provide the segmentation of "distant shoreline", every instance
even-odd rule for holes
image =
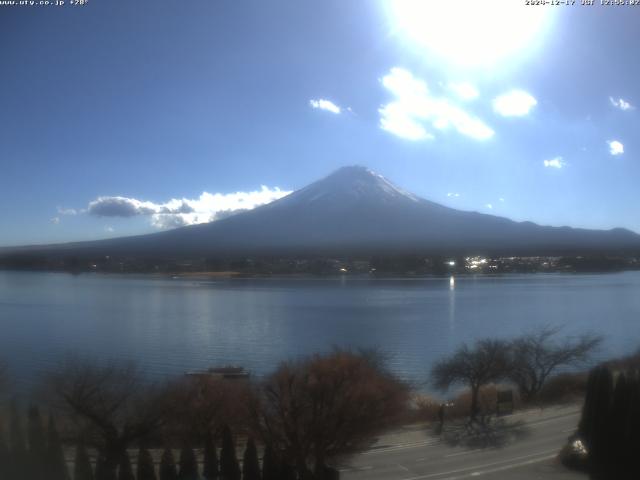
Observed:
[[[379,273],[345,273],[341,274],[331,273],[322,274],[304,273],[256,273],[229,271],[175,272],[177,273],[159,272],[76,271],[64,270],[20,269],[0,268],[0,272],[19,273],[62,273],[72,275],[81,275],[93,274],[109,276],[138,277],[156,278],[168,280],[211,280],[274,279],[298,279],[302,280],[323,279],[352,279],[365,280],[414,279],[448,279],[452,277],[457,278],[492,278],[516,276],[551,275],[595,275],[614,274],[628,272],[638,272],[640,269],[634,268],[613,270],[587,271],[531,271],[527,272],[519,271],[488,273],[455,272],[443,274],[423,273],[418,274],[412,273],[395,273],[391,272]]]

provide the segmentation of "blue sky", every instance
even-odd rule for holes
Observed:
[[[640,7],[524,6],[517,2],[476,2],[447,9],[446,2],[363,0],[283,1],[139,0],[91,0],[84,6],[0,7],[0,245],[82,240],[141,233],[224,217],[228,212],[265,203],[348,164],[364,164],[409,191],[446,205],[546,224],[607,228],[621,226],[640,232],[640,144],[638,140],[640,95],[637,29]]]

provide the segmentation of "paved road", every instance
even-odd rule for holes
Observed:
[[[348,480],[449,480],[480,477],[496,480],[529,480],[533,479],[556,480],[586,480],[586,476],[566,469],[556,461],[557,453],[568,437],[575,430],[579,417],[579,407],[551,407],[544,410],[536,409],[500,418],[491,422],[484,428],[468,429],[460,425],[446,425],[441,435],[427,427],[407,427],[380,437],[371,449],[357,456],[341,468],[341,478]]]

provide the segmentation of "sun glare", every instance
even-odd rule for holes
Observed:
[[[501,0],[481,1],[477,0],[439,1],[411,0],[390,0],[389,6],[395,28],[407,36],[420,47],[450,63],[462,67],[491,67],[536,44],[550,22],[553,9],[526,7],[523,2],[511,0]]]

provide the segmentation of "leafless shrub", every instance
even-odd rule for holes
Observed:
[[[165,424],[169,406],[166,400],[166,389],[145,382],[137,368],[130,364],[112,364],[101,365],[69,358],[57,371],[48,375],[46,382],[47,391],[50,392],[52,406],[65,415],[75,423],[78,435],[84,442],[94,445],[102,455],[102,467],[110,479],[128,445],[147,437]]]
[[[484,339],[477,342],[472,348],[466,345],[462,346],[451,356],[436,363],[431,370],[431,378],[434,385],[443,391],[456,384],[469,386],[471,395],[469,409],[471,420],[475,420],[480,410],[480,388],[486,384],[500,380],[506,375],[509,364],[509,343],[499,340]]]
[[[553,404],[574,402],[578,398],[582,398],[586,392],[587,380],[587,373],[583,372],[577,373],[564,373],[549,378],[543,386],[535,399],[540,405],[549,404]]]
[[[415,418],[417,421],[432,422],[438,420],[438,412],[442,403],[440,400],[428,395],[418,395],[414,397],[415,413]]]
[[[585,334],[575,339],[566,338],[560,341],[555,339],[561,328],[546,326],[511,341],[511,358],[509,368],[508,377],[517,387],[523,401],[527,402],[536,398],[551,374],[561,367],[585,365],[590,356],[602,341],[602,337],[591,334]]]
[[[242,380],[231,380],[204,375],[182,377],[172,384],[167,395],[171,414],[165,429],[165,434],[170,438],[174,438],[180,442],[185,442],[195,445],[203,445],[209,435],[219,433],[224,425],[229,425],[237,432],[246,429],[247,423],[248,402],[251,392],[249,384]]]
[[[281,452],[292,462],[300,475],[305,475],[312,467],[321,468],[330,460],[353,452],[369,442],[379,430],[391,424],[398,416],[402,415],[408,403],[408,388],[391,375],[377,362],[365,355],[344,350],[337,350],[330,354],[313,356],[303,361],[283,363],[259,388],[251,408],[254,429],[258,432],[264,442]]]

